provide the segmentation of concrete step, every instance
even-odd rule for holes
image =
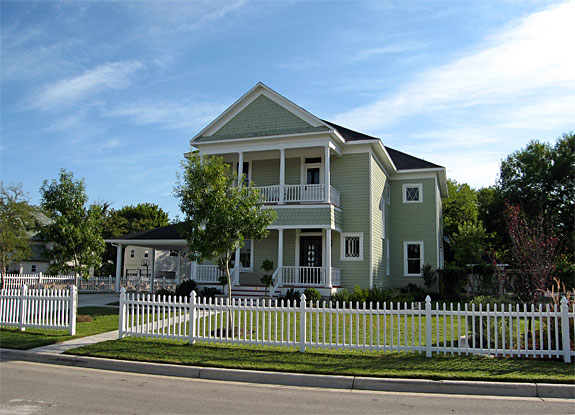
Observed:
[[[261,285],[243,285],[239,286],[232,287],[232,296],[240,298],[258,298],[267,297],[269,290],[265,286]]]

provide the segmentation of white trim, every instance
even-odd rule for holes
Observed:
[[[402,200],[404,204],[421,203],[423,203],[423,183],[406,183],[402,185]],[[406,190],[409,188],[418,188],[419,190],[419,196],[418,200],[414,200],[408,201],[406,197]]]
[[[420,244],[420,269],[424,264],[424,241],[404,241],[403,243],[404,247],[403,252],[404,274],[405,277],[422,276],[421,271],[416,274],[408,274],[408,268],[407,259],[408,261],[407,252],[407,246],[410,245]]]
[[[369,288],[373,288],[373,241],[374,237],[373,232],[373,183],[374,177],[373,179],[372,159],[374,159],[373,155],[370,149],[369,156],[369,220],[369,235],[370,240],[369,259]],[[361,245],[360,250],[360,256],[363,257],[363,248]],[[362,243],[361,238],[360,240],[360,246]]]
[[[133,245],[136,246],[140,245],[143,246],[161,246],[165,245],[182,246],[187,246],[187,241],[184,239],[177,239],[155,240],[150,240],[140,239],[136,240],[116,239],[105,239],[104,241],[108,243],[112,243],[121,244],[125,246]]]
[[[391,265],[390,262],[390,240],[388,237],[385,241],[386,245],[386,250],[385,254],[386,260],[386,275],[389,276],[390,274]]]
[[[364,233],[360,232],[352,233],[354,232],[342,232],[340,238],[340,261],[363,261],[363,245]],[[345,237],[359,237],[359,257],[345,257]]]
[[[255,244],[253,239],[247,239],[251,241],[250,254],[250,266],[249,268],[245,268],[241,266],[241,257],[240,260],[240,272],[253,272],[254,266],[254,258]],[[240,248],[240,258],[241,256],[241,249],[243,248]],[[247,244],[243,247],[244,249],[247,245]]]
[[[325,184],[324,177],[324,156],[315,156],[310,157],[302,156],[300,159],[300,167],[301,165],[300,174],[300,185],[304,185],[308,184],[307,181],[307,168],[319,168],[319,180],[320,180],[319,184]],[[321,158],[321,161],[318,163],[306,163],[305,160],[307,158]]]
[[[300,267],[300,253],[301,255],[300,248],[301,247],[300,238],[303,236],[321,236],[322,240],[321,245],[322,243],[322,263],[321,267],[325,267],[325,252],[326,244],[325,231],[328,229],[322,228],[322,232],[307,232],[302,234],[298,228],[296,231],[296,248],[295,265]],[[304,227],[299,227],[302,229],[307,229]]]
[[[327,225],[324,224],[320,225],[276,225],[268,226],[267,230],[268,229],[272,230],[283,229],[331,229],[331,225]]]
[[[322,204],[316,204],[294,205],[270,205],[262,206],[262,208],[267,209],[299,209],[306,208],[304,209],[315,208],[328,208],[329,206],[324,203]],[[336,206],[332,205],[331,206],[332,208],[337,211],[342,212],[342,209]]]
[[[441,216],[441,212],[440,214],[442,208],[441,203],[440,190],[438,186],[438,182],[437,177],[434,179],[435,183],[435,189],[434,195],[435,199],[436,221],[436,239],[437,263],[436,268],[441,268],[440,263],[440,239],[442,232],[440,232]]]
[[[329,131],[313,131],[311,132],[306,132],[286,134],[270,135],[265,136],[249,137],[243,137],[220,139],[216,138],[208,139],[201,141],[193,143],[193,146],[197,148],[204,145],[213,144],[217,144],[236,143],[240,142],[249,141],[274,140],[286,138],[299,137],[305,138],[307,136],[316,136],[326,138],[330,140]],[[279,147],[275,148],[278,149]]]

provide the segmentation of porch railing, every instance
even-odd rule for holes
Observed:
[[[192,279],[199,283],[210,284],[220,284],[220,277],[224,275],[224,272],[216,265],[195,265],[194,270],[196,271],[192,271]],[[229,270],[233,285],[238,283],[234,280],[235,271],[236,273],[235,267]]]
[[[284,185],[283,190],[283,202],[287,203],[308,202],[324,202],[326,198],[326,190],[327,186],[324,184],[307,184],[305,185]],[[281,194],[280,185],[274,185],[270,186],[255,186],[254,188],[258,189],[263,197],[265,203],[275,204],[281,202]],[[332,186],[330,186],[330,202],[337,206],[340,204],[340,192]]]

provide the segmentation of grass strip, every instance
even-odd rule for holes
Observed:
[[[555,360],[533,359],[493,358],[487,357],[448,355],[435,355],[431,359],[422,354],[400,353],[376,353],[349,351],[322,351],[310,350],[303,353],[293,349],[198,344],[192,345],[180,342],[127,338],[92,345],[68,351],[67,354],[150,362],[225,368],[319,374],[398,378],[522,382],[575,383],[574,365]]]
[[[0,329],[0,347],[4,348],[24,350],[56,343],[106,332],[118,329],[118,309],[107,307],[82,307],[78,309],[78,315],[90,315],[94,320],[90,322],[81,322],[77,323],[75,336],[70,336],[67,330],[27,329],[21,333],[17,328],[4,328]]]

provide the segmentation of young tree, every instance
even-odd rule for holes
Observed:
[[[258,191],[249,187],[235,185],[235,183],[243,183],[243,178],[238,179],[228,166],[218,157],[204,156],[202,160],[197,154],[193,154],[182,163],[183,173],[174,190],[175,195],[180,199],[180,205],[184,218],[180,225],[180,232],[186,237],[190,250],[190,259],[195,261],[216,260],[223,270],[227,281],[228,297],[231,302],[231,280],[229,267],[230,261],[238,248],[242,247],[245,239],[261,240],[268,235],[268,226],[275,220],[276,212],[270,209],[262,209],[263,201]]]
[[[4,288],[4,275],[9,265],[24,260],[30,256],[29,240],[30,236],[27,232],[33,229],[35,220],[33,214],[34,209],[28,202],[22,189],[22,185],[18,184],[10,185],[6,187],[0,181],[0,244],[1,288]]]
[[[546,289],[550,286],[555,268],[554,264],[559,250],[559,241],[555,234],[553,227],[546,222],[541,213],[538,218],[531,226],[522,215],[520,207],[509,205],[506,212],[506,221],[512,245],[512,252],[515,264],[520,269],[521,274],[514,277],[508,282],[515,294],[523,303],[538,302]]]
[[[88,198],[85,192],[85,185],[84,180],[74,180],[73,173],[62,169],[58,180],[44,181],[40,191],[42,199],[41,206],[52,220],[50,224],[43,227],[42,231],[48,240],[55,242],[54,249],[46,251],[51,262],[49,268],[49,272],[74,272],[77,280],[79,275],[88,279],[90,268],[97,268],[101,262],[101,256],[105,247],[105,243],[102,237],[102,224],[103,208],[97,204],[86,207]]]

